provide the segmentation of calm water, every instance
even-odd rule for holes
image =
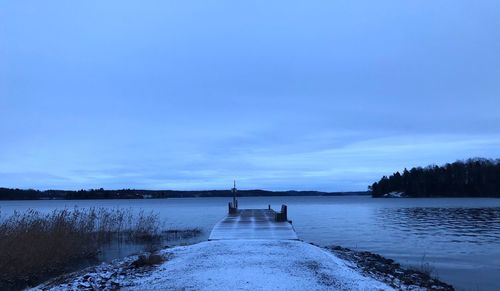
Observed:
[[[378,199],[353,196],[349,197],[270,197],[240,198],[240,207],[245,208],[266,208],[269,203],[276,210],[283,203],[288,204],[289,216],[300,238],[306,241],[326,246],[335,244],[359,250],[366,250],[384,255],[406,265],[421,265],[422,262],[430,264],[441,279],[452,284],[459,290],[500,290],[500,199]],[[226,215],[228,198],[184,198],[183,199],[141,200],[55,201],[0,201],[0,208],[4,216],[16,210],[33,208],[45,211],[67,207],[89,207],[93,206],[130,208],[135,211],[144,210],[153,210],[158,212],[168,228],[186,228],[201,227],[205,232],[198,240],[206,240],[213,225]]]

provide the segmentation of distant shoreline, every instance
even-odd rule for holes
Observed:
[[[140,190],[132,189],[110,190],[100,189],[80,190],[76,191],[70,190],[47,190],[43,191],[31,189],[20,189],[0,188],[0,200],[79,200],[124,199],[157,199],[180,198],[196,198],[219,197],[232,197],[232,192],[229,190],[198,190],[194,191],[172,190]],[[293,196],[370,196],[372,192],[366,191],[338,192],[308,191],[280,191],[258,190],[238,190],[238,197],[275,197]]]

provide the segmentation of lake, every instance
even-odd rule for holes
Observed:
[[[434,274],[444,281],[452,284],[459,290],[500,290],[500,203],[500,199],[435,198],[429,199],[375,199],[363,196],[349,196],[345,197],[239,197],[240,208],[266,208],[269,203],[274,209],[278,209],[282,203],[288,205],[289,219],[293,220],[293,224],[300,239],[323,246],[338,245],[358,250],[366,250],[391,258],[404,265],[418,266],[429,263],[434,270]],[[90,207],[120,207],[129,208],[133,211],[154,211],[159,213],[167,228],[190,228],[199,227],[205,232],[196,241],[206,240],[212,227],[226,215],[228,198],[175,198],[169,199],[126,200],[77,200],[0,201],[0,209],[3,216],[9,215],[15,210],[25,210],[31,208],[46,212],[57,208]]]

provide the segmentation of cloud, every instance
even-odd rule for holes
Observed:
[[[143,153],[144,146],[138,145],[136,149],[119,150],[120,155],[111,156],[113,166],[103,158],[101,164],[96,160],[87,164],[82,163],[78,155],[68,156],[49,167],[43,173],[12,173],[4,172],[0,177],[0,183],[14,187],[57,187],[77,189],[95,187],[122,188],[169,189],[224,189],[234,179],[238,179],[240,187],[247,189],[262,188],[274,190],[287,190],[291,189],[306,190],[345,191],[365,190],[367,186],[381,177],[410,167],[444,163],[476,156],[490,156],[500,147],[500,136],[434,135],[408,135],[349,140],[340,143],[329,133],[315,135],[313,139],[303,138],[283,139],[287,142],[260,142],[257,136],[253,138],[245,137],[243,142],[234,142],[231,136],[206,143],[181,151],[165,152],[161,155],[156,154],[163,148],[161,144],[151,148],[151,153]],[[344,138],[346,134],[340,134],[337,138]]]
[[[498,157],[500,73],[498,3],[493,1],[472,6],[466,0],[404,2],[388,0],[380,2],[366,1],[362,4],[342,2],[255,2],[243,4],[229,1],[216,2],[153,1],[146,4],[112,1],[93,3],[87,1],[34,3],[28,8],[18,1],[4,1],[0,12],[0,149],[0,185],[16,187],[84,188],[97,187],[177,188],[182,189],[224,188],[236,177],[244,188],[339,190],[361,190],[381,176],[406,167],[448,162],[473,156]]]

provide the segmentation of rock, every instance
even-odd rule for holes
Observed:
[[[450,285],[440,281],[422,272],[403,268],[397,263],[394,260],[385,258],[379,255],[364,251],[357,252],[349,249],[338,246],[333,246],[328,248],[327,248],[341,258],[355,264],[360,269],[367,275],[386,282],[393,282],[390,284],[399,289],[410,290],[425,290],[429,289],[436,290],[442,290],[449,291],[455,289]]]
[[[90,283],[86,282],[80,282],[78,285],[79,288],[90,288],[92,287]]]

